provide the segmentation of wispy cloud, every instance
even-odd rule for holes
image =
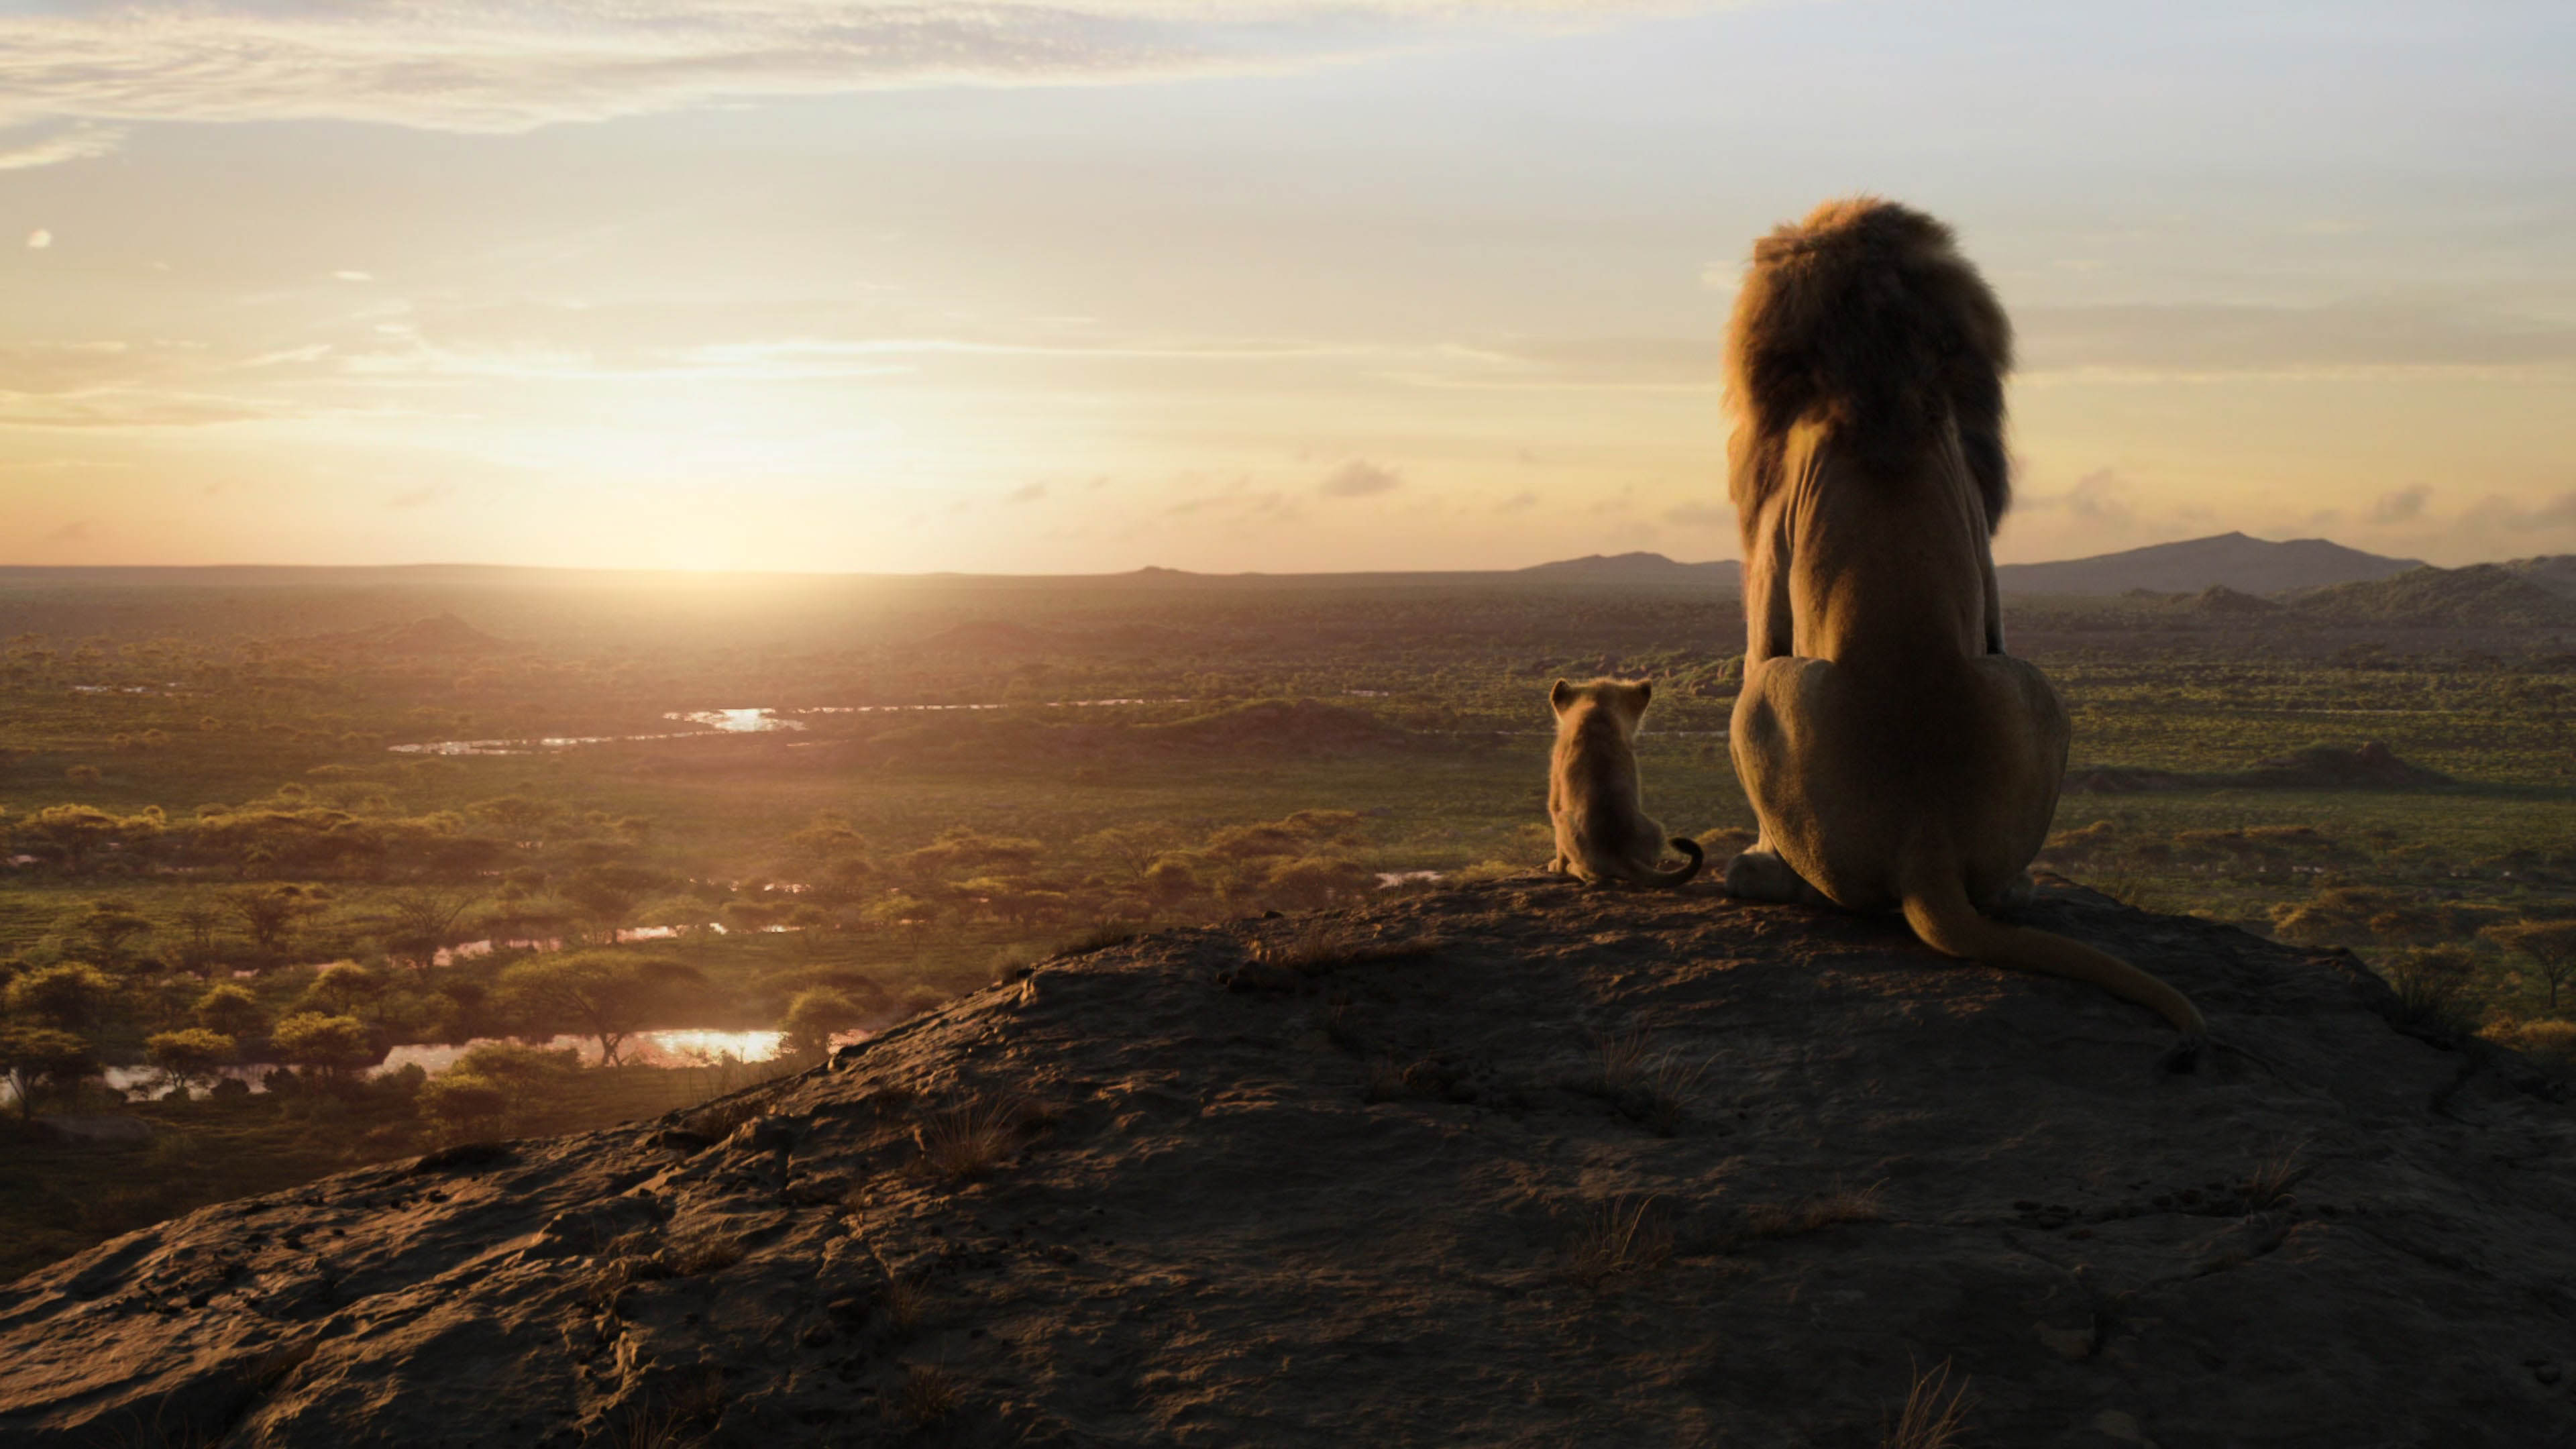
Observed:
[[[2314,307],[2197,304],[2028,308],[2016,314],[2027,376],[2043,379],[2058,373],[2113,381],[2264,376],[2317,377],[2451,370],[2501,372],[2560,370],[2576,365],[2576,327],[2551,318],[2409,303],[2358,302]]]
[[[28,169],[93,158],[114,152],[124,135],[123,128],[86,124],[77,124],[19,142],[0,137],[0,171]]]
[[[1692,8],[1685,0],[1066,0],[937,5],[914,0],[550,0],[504,5],[471,0],[384,0],[363,6],[307,0],[74,4],[66,13],[0,20],[0,125],[69,118],[103,121],[360,120],[448,130],[504,132],[738,99],[936,84],[1094,83],[1214,72],[1277,70],[1400,49],[1439,31],[1480,24],[1586,23],[1644,11]],[[98,154],[116,141],[111,128],[93,125],[76,144],[56,137],[48,161]]]
[[[1359,498],[1390,493],[1402,485],[1402,476],[1393,469],[1361,459],[1355,459],[1341,465],[1326,475],[1318,486],[1318,493],[1331,498]]]
[[[2370,522],[2379,525],[2392,525],[2412,522],[2422,516],[2432,493],[2430,485],[2420,483],[2382,494],[2376,501],[2370,513]]]

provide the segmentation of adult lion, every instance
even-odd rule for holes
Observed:
[[[1936,219],[1893,203],[1862,198],[1830,202],[1760,241],[1734,311],[1729,359],[1730,491],[1743,529],[1748,655],[1731,734],[1732,758],[1761,825],[1758,841],[1728,866],[1726,889],[1749,900],[1828,902],[1858,911],[1898,908],[1923,942],[1949,955],[2090,982],[2160,1014],[2186,1035],[2177,1056],[2187,1061],[2206,1032],[2202,1016],[2183,994],[2146,972],[2061,936],[1993,922],[1979,913],[2028,894],[2027,867],[2048,833],[2068,753],[2069,720],[2042,673],[2005,652],[1990,537],[2008,503],[2002,377],[2010,366],[2010,326],[1997,301]]]

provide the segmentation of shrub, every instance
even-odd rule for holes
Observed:
[[[2576,1022],[2552,1019],[2502,1024],[2490,1027],[2481,1034],[2488,1039],[2559,1066],[2576,1066]]]
[[[421,1109],[456,1137],[470,1136],[497,1124],[506,1113],[511,1098],[501,1085],[461,1070],[453,1069],[425,1085],[419,1097]]]

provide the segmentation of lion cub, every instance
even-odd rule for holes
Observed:
[[[1676,887],[1692,879],[1704,863],[1702,850],[1689,838],[1671,838],[1670,845],[1689,860],[1671,871],[1657,869],[1667,841],[1659,824],[1644,814],[1633,739],[1652,692],[1651,680],[1629,682],[1604,678],[1577,685],[1559,678],[1550,692],[1558,729],[1552,756],[1549,806],[1557,848],[1549,870],[1573,875],[1586,883],[1616,882],[1656,888]]]

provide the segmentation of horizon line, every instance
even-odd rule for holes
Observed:
[[[1683,561],[1653,550],[1632,550],[1614,554],[1596,553],[1542,560],[1532,564],[1480,568],[1348,569],[1207,571],[1151,563],[1121,570],[1061,573],[976,571],[948,569],[908,572],[796,569],[637,567],[582,564],[534,564],[436,560],[399,563],[275,563],[271,562],[34,564],[0,562],[0,575],[24,573],[183,572],[277,572],[474,570],[504,572],[787,580],[1080,579],[1110,580],[1157,574],[1216,579],[1493,575],[1528,573],[1573,564],[1629,559],[1658,561],[1676,568],[1741,567],[1738,557]],[[2028,568],[2097,561],[2150,550],[2236,538],[2279,546],[2318,542],[2374,557],[2432,567],[2422,560],[2374,554],[2319,536],[2270,540],[2235,529],[2216,533],[2067,558],[1996,564],[1998,568]]]

